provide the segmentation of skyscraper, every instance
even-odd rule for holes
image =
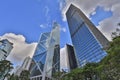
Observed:
[[[67,12],[66,11],[66,15],[68,23],[69,28],[72,41],[73,45],[74,45],[77,57],[79,64],[79,66],[83,66],[88,62],[98,62],[105,57],[107,53],[103,50],[103,48],[107,48],[108,47],[108,43],[109,43],[107,39],[105,37],[94,25],[84,14],[80,9],[71,4]]]
[[[52,31],[51,32],[43,33],[40,38],[40,39],[36,48],[36,50],[33,57],[32,63],[30,68],[31,76],[31,80],[46,80],[50,78],[52,78],[53,74],[58,71],[60,70],[60,59],[59,61],[60,57],[59,59],[60,55],[60,48],[59,44],[60,42],[60,38],[59,25],[55,22],[54,22]]]
[[[4,40],[0,40],[0,61],[5,60],[10,53],[13,48],[13,43],[10,42],[6,39],[2,39]],[[3,80],[5,75],[11,70],[7,69],[5,71],[1,72],[0,73],[1,73],[0,76],[0,80]]]
[[[63,71],[68,72],[72,70],[73,69],[77,68],[77,62],[75,52],[73,46],[72,46],[68,44],[66,44],[65,47],[60,49],[60,65],[61,71],[65,70]]]
[[[25,70],[29,70],[29,69],[31,62],[32,59],[30,57],[26,57],[23,62],[21,66],[17,66],[14,70],[14,74],[20,76],[21,72]]]
[[[5,60],[13,48],[13,43],[10,42],[6,39],[2,39],[4,40],[0,40],[0,61],[3,60]]]

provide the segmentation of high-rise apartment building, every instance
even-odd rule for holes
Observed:
[[[73,69],[77,68],[77,62],[75,52],[73,46],[72,46],[68,44],[66,44],[65,47],[61,48],[60,51],[60,67],[61,71],[69,72],[70,71]]]
[[[60,41],[60,34],[59,25],[55,22],[54,22],[52,31],[50,32],[42,33],[39,41],[34,54],[33,59],[31,63],[30,71],[31,75],[31,80],[47,80],[51,79],[55,72],[58,72],[60,69],[60,45],[59,47]]]
[[[10,42],[6,39],[2,39],[4,40],[0,40],[0,61],[3,60],[5,60],[13,48],[13,43]]]
[[[69,28],[72,41],[73,45],[75,49],[76,54],[78,62],[80,67],[85,65],[88,62],[98,62],[105,57],[107,53],[106,53],[104,49],[108,47],[108,43],[109,43],[107,39],[105,37],[94,25],[85,15],[80,9],[76,7],[72,4],[71,4],[67,12],[66,11],[66,15],[68,23]]]

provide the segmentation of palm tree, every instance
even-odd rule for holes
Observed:
[[[2,60],[2,61],[0,61],[0,80],[2,80],[3,79],[4,80],[6,76],[9,75],[9,73],[13,69],[13,66],[12,66],[13,64],[9,61],[8,60]],[[1,79],[1,78],[3,78]]]
[[[27,70],[23,70],[20,74],[20,80],[30,80],[30,72]]]

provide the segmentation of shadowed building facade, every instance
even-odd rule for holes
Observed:
[[[50,80],[54,74],[55,73],[59,71],[60,69],[60,45],[59,47],[60,39],[59,25],[55,22],[54,22],[52,31],[50,32],[42,33],[42,34],[39,41],[34,54],[33,59],[31,63],[30,71],[31,75],[31,80]]]
[[[72,45],[66,44],[65,47],[61,48],[60,51],[60,67],[61,71],[68,72],[69,72],[74,69],[78,67],[77,64],[76,55],[75,54],[74,47]]]
[[[79,67],[84,66],[86,63],[91,62],[98,62],[106,56],[107,54],[103,48],[107,48],[108,47],[108,43],[109,43],[107,39],[105,37],[94,25],[84,14],[80,9],[76,7],[72,4],[71,4],[67,12],[66,11],[66,15],[68,23],[69,28],[72,41],[73,45],[74,46],[77,58]]]

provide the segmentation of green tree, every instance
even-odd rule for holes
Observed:
[[[88,63],[83,67],[83,71],[84,79],[87,80],[97,80],[99,78],[99,74],[97,69],[98,65],[98,63]]]
[[[101,75],[101,80],[119,80],[120,78],[119,74],[120,76],[120,29],[118,28],[117,28],[115,33],[116,33],[113,38],[111,42],[110,41],[110,45],[107,51],[108,55],[101,61],[99,66],[100,68],[99,70],[101,73],[100,77]]]
[[[96,75],[97,76],[95,80],[97,79],[97,80],[101,79],[99,80],[119,80],[120,78],[119,74],[120,76],[120,30],[118,27],[114,33],[115,33],[113,39],[110,43],[109,48],[107,50],[108,55],[104,58],[102,59],[100,63],[97,64],[99,65],[94,64],[97,66],[88,65],[88,64],[82,68],[86,70],[82,70],[85,71],[86,76],[84,77],[87,78],[90,80],[94,80],[92,78],[93,75]],[[97,72],[94,72],[95,71]]]
[[[98,63],[87,63],[84,67],[75,69],[73,70],[69,73],[63,76],[64,77],[60,80],[98,80],[99,78],[99,73],[97,69],[98,65]]]
[[[23,70],[20,74],[20,78],[19,76],[20,80],[30,80],[30,72],[27,70]]]
[[[83,69],[81,68],[77,68],[73,70],[69,73],[63,76],[61,80],[83,80],[84,76],[83,73]]]
[[[10,61],[6,60],[2,60],[1,62],[0,60],[0,78],[4,78],[3,79],[4,80],[5,76],[6,78],[8,76],[10,71],[13,69],[13,65]]]
[[[61,77],[66,73],[62,72],[55,72],[57,73],[53,74],[53,78],[55,78],[57,80],[61,80]]]
[[[9,80],[20,80],[18,76],[13,74],[9,76],[8,79]]]

